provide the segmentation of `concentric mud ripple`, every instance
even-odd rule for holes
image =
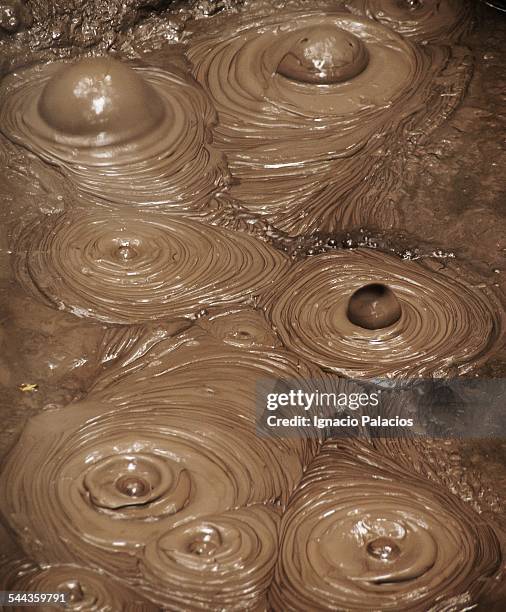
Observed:
[[[460,100],[464,86],[458,67],[461,60],[451,60],[449,48],[418,46],[377,22],[341,12],[295,12],[279,11],[268,16],[242,15],[206,22],[204,29],[190,38],[188,56],[193,64],[195,76],[209,94],[218,112],[219,122],[215,130],[214,144],[227,155],[232,174],[237,180],[230,192],[253,211],[262,214],[278,228],[294,233],[312,230],[332,231],[344,227],[371,223],[391,227],[397,218],[391,204],[409,139],[412,143],[416,133],[426,133],[445,118]]]
[[[185,612],[204,610],[214,611],[231,610],[256,610],[264,597],[271,581],[277,554],[279,514],[268,506],[255,505],[192,521],[165,534],[147,545],[141,564],[141,572],[148,585],[147,589],[152,599],[171,610]]]
[[[231,435],[231,448],[238,444],[237,455],[249,469],[261,469],[261,475],[254,475],[254,494],[259,501],[278,499],[284,504],[302,476],[305,467],[317,451],[321,431],[294,431],[293,437],[278,437],[275,431],[270,431],[268,436],[258,436],[257,419],[261,408],[260,399],[265,397],[265,389],[280,392],[287,388],[333,390],[334,381],[324,375],[318,367],[308,364],[301,358],[279,346],[271,347],[273,337],[269,336],[269,343],[260,345],[258,340],[266,334],[266,323],[259,313],[233,309],[229,316],[222,312],[218,318],[201,319],[197,326],[175,337],[165,335],[161,328],[132,332],[138,336],[128,344],[128,349],[97,381],[91,391],[91,397],[111,403],[125,410],[146,409],[154,405],[167,406],[168,411],[185,409],[189,424],[194,417],[193,409],[209,410],[210,419],[225,423],[223,435]],[[246,335],[255,342],[247,349],[235,345],[235,337],[246,341]],[[232,335],[233,342],[228,341],[228,329]],[[209,333],[209,328],[214,326],[214,333]],[[223,340],[215,336],[226,335]],[[247,452],[253,454],[246,460]],[[208,331],[201,329],[202,324]]]
[[[189,316],[207,306],[246,301],[252,294],[272,283],[287,265],[287,258],[266,244],[252,237],[186,220],[178,220],[155,214],[143,215],[137,211],[87,213],[72,211],[62,215],[49,217],[27,228],[16,247],[18,277],[27,289],[59,309],[67,310],[77,315],[112,323],[132,323],[156,319]]]
[[[446,44],[457,41],[471,27],[471,3],[466,0],[354,0],[344,3],[350,12],[376,20],[407,37],[420,41]]]
[[[502,307],[491,292],[480,291],[463,280],[435,271],[417,262],[404,260],[373,250],[360,249],[329,253],[312,257],[292,267],[283,280],[263,299],[268,317],[287,348],[329,370],[351,377],[404,376],[429,376],[440,377],[465,373],[484,363],[499,347],[502,335]],[[401,316],[390,325],[377,329],[369,329],[350,322],[348,311],[350,300],[356,291],[371,285],[390,289],[400,303]]]
[[[499,568],[501,561],[500,545],[492,529],[473,511],[451,494],[430,483],[395,468],[395,463],[386,461],[379,455],[375,457],[360,443],[345,440],[325,444],[292,499],[282,520],[279,556],[274,584],[270,596],[275,611],[338,610],[410,610],[417,612],[465,609],[476,604],[476,599],[487,587],[486,579]]]
[[[62,593],[66,595],[65,609],[75,612],[107,612],[119,610],[124,610],[130,612],[155,612],[159,608],[148,601],[117,579],[107,573],[73,565],[56,565],[41,567],[27,559],[16,561],[0,557],[0,583],[2,591],[36,593]],[[61,605],[46,605],[31,605],[31,609],[36,611],[61,610]],[[26,610],[26,606],[21,606],[8,607],[15,612]]]
[[[88,203],[117,207],[128,205],[179,212],[199,210],[206,205],[212,193],[225,182],[228,172],[222,157],[211,145],[211,127],[215,120],[215,112],[203,91],[192,79],[186,76],[152,67],[137,67],[108,58],[93,58],[74,63],[45,64],[17,72],[4,80],[0,88],[0,129],[11,140],[35,153],[42,159],[58,168],[74,182],[80,196]]]
[[[198,325],[216,339],[228,345],[247,350],[272,349],[281,348],[281,343],[265,319],[263,311],[242,307],[229,307],[211,311],[208,316],[199,319]]]
[[[269,443],[255,442],[255,430],[216,407],[215,415],[208,401],[193,406],[181,401],[162,406],[149,403],[126,410],[114,410],[109,406],[91,401],[47,412],[31,420],[7,461],[2,476],[1,493],[4,504],[2,510],[22,541],[24,547],[36,561],[47,563],[79,563],[99,566],[117,575],[131,578],[137,575],[137,560],[146,542],[187,521],[249,503],[273,500],[286,482],[276,482],[276,470],[270,467]]]
[[[136,341],[124,344],[128,349],[97,384],[85,401],[42,413],[30,421],[5,464],[0,485],[0,495],[5,501],[2,511],[26,549],[37,562],[94,564],[123,577],[139,578],[137,560],[142,557],[145,543],[197,518],[256,503],[286,503],[318,447],[320,432],[287,438],[258,435],[256,423],[258,382],[265,375],[279,383],[300,381],[300,389],[309,381],[316,385],[321,372],[281,348],[262,347],[246,351],[195,327],[176,336],[165,336],[160,328],[139,333]],[[248,328],[261,328],[261,321],[248,317]],[[231,315],[231,327],[238,329],[236,311]],[[225,329],[224,316],[219,318],[219,330]]]

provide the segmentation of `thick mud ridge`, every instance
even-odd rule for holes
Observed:
[[[503,575],[506,546],[506,448],[503,439],[335,438],[328,428],[262,435],[257,424],[259,380],[274,379],[279,386],[334,393],[355,389],[355,380],[386,379],[400,384],[414,378],[500,378],[504,376],[504,154],[505,18],[491,7],[463,0],[385,0],[190,2],[4,0],[0,5],[0,304],[0,591],[62,591],[71,610],[264,611],[353,610],[503,610],[506,603]]]

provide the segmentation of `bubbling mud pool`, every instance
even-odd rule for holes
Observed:
[[[498,356],[504,336],[504,308],[497,285],[481,280],[474,263],[435,249],[417,257],[364,240],[339,239],[347,229],[388,228],[391,244],[401,243],[397,203],[410,155],[463,103],[472,70],[471,55],[459,42],[472,28],[472,4],[453,0],[341,0],[319,8],[297,0],[289,3],[253,2],[205,19],[183,19],[184,13],[151,14],[124,36],[122,51],[59,53],[23,64],[18,56],[0,82],[0,160],[39,177],[28,190],[26,182],[7,198],[12,211],[24,210],[0,245],[10,255],[7,270],[14,304],[24,304],[51,343],[23,344],[28,372],[42,372],[33,363],[48,363],[53,386],[65,385],[65,393],[48,392],[2,463],[0,475],[0,517],[15,545],[0,558],[0,591],[61,591],[71,610],[266,611],[366,610],[461,611],[499,600],[505,538],[499,519],[500,504],[478,472],[462,468],[457,441],[333,438],[327,429],[263,436],[257,425],[258,383],[264,379],[309,391],[346,392],[354,378],[443,378],[477,374]],[[31,36],[33,5],[13,1],[0,43]],[[0,343],[7,343],[23,315],[0,321]],[[0,383],[8,389],[14,379],[13,363],[0,361]],[[49,210],[36,202],[41,184],[45,193],[63,193]],[[27,378],[17,393],[43,395]],[[135,38],[151,48],[148,53],[135,52]],[[16,173],[0,185],[10,195]],[[168,33],[183,29],[177,45]]]
[[[441,274],[416,262],[407,261],[372,250],[357,249],[315,256],[293,266],[282,282],[277,284],[265,299],[267,315],[287,347],[324,368],[351,377],[389,377],[430,375],[440,377],[470,371],[498,347],[501,340],[500,305],[489,300],[494,296],[482,295],[471,286],[449,274]],[[369,319],[362,314],[363,293],[379,282],[380,299],[369,296]],[[382,302],[387,304],[384,312],[380,312]]]
[[[219,116],[214,138],[215,146],[226,154],[231,172],[239,180],[230,191],[249,208],[263,215],[276,226],[291,233],[335,229],[371,223],[389,228],[395,217],[395,211],[387,204],[387,198],[392,198],[396,187],[396,165],[401,164],[415,130],[430,131],[450,112],[464,91],[466,64],[460,51],[452,55],[449,47],[417,45],[375,21],[340,12],[299,12],[277,13],[258,17],[253,13],[232,18],[191,38],[188,53],[195,76],[209,94]]]
[[[218,187],[226,182],[226,165],[221,156],[208,144],[210,127],[215,120],[215,112],[208,100],[188,76],[144,66],[137,67],[109,58],[92,58],[70,63],[53,63],[22,70],[3,81],[2,98],[6,98],[0,119],[4,133],[15,142],[29,149],[69,177],[83,200],[109,207],[156,209],[162,206],[175,212],[198,210]]]
[[[245,301],[252,294],[273,283],[287,266],[287,257],[254,238],[214,227],[205,227],[195,222],[157,215],[142,216],[133,211],[88,214],[81,212],[52,217],[27,228],[19,243],[19,277],[28,289],[57,307],[84,316],[112,323],[137,323],[141,321],[192,315],[198,308]]]

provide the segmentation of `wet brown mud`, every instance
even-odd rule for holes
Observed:
[[[0,164],[0,416],[2,551],[0,590],[65,590],[79,609],[253,610],[364,609],[372,604],[382,610],[503,609],[502,566],[506,550],[504,444],[501,440],[374,441],[262,438],[255,435],[255,382],[264,375],[336,388],[333,376],[504,376],[504,186],[502,182],[506,21],[496,12],[457,1],[389,4],[380,0],[337,2],[163,3],[111,2],[87,5],[16,1],[0,15],[1,89]],[[53,108],[84,79],[93,82],[91,97],[54,113]],[[86,114],[100,99],[112,101],[112,112],[90,121]],[[98,54],[123,62],[89,60],[75,65],[76,56]],[[385,290],[350,301],[362,289],[379,283]],[[397,69],[378,76],[376,69],[388,55]],[[315,69],[319,43],[334,51]],[[132,105],[123,108],[122,86],[133,92]],[[99,89],[106,73],[118,78],[108,90]],[[346,545],[354,553],[339,559],[334,550]],[[312,94],[314,86],[328,88],[319,99]],[[159,93],[144,101],[146,86]],[[329,31],[319,29],[324,14]]]

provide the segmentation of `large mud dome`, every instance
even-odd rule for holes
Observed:
[[[504,377],[504,111],[506,19],[484,3],[461,0],[208,1],[120,0],[0,0],[0,417],[0,591],[62,592],[72,610],[253,610],[259,612],[335,610],[505,610],[506,600],[503,575],[506,550],[506,447],[503,438],[335,438],[329,429],[264,436],[257,428],[258,382],[268,377],[284,388],[340,392],[355,388],[352,380],[382,378],[404,384],[412,378],[464,378],[476,381]]]

